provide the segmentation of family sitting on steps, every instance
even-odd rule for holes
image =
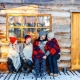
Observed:
[[[15,37],[10,37],[10,42],[11,42],[9,46],[8,61],[7,60],[9,71],[11,72],[15,72],[20,71],[28,73],[32,72],[36,77],[41,77],[45,76],[46,72],[46,66],[48,67],[49,71],[49,75],[52,76],[58,76],[58,68],[57,61],[60,57],[60,48],[57,41],[54,37],[54,33],[53,32],[49,32],[48,34],[44,31],[40,31],[39,34],[39,38],[37,39],[32,43],[31,42],[31,37],[30,35],[26,35],[25,38],[25,43],[22,49],[22,46],[18,46],[20,45],[17,43],[17,38]]]

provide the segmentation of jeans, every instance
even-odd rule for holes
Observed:
[[[12,60],[13,59],[8,58],[7,65],[8,63],[8,68],[10,72],[16,71],[13,65]]]
[[[58,69],[57,60],[60,58],[60,54],[51,55],[49,54],[47,58],[48,62],[48,68],[49,66],[50,73],[54,73],[58,74]]]
[[[34,70],[35,70],[38,75],[40,71],[42,73],[46,72],[46,59],[38,60],[37,58],[35,61],[35,65]]]
[[[8,58],[7,62],[9,71],[11,72],[16,71],[15,67],[13,65],[12,59],[10,58]],[[20,59],[21,65],[18,71],[21,70],[22,66],[22,60],[20,56]]]

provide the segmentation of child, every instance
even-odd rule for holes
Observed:
[[[24,48],[22,52],[22,56],[21,56],[23,60],[23,71],[26,66],[27,72],[26,70],[27,73],[31,72],[32,66],[33,66],[32,57],[33,50],[33,46],[31,42],[31,36],[30,35],[26,35],[25,37],[25,41]]]
[[[34,41],[33,46],[33,60],[35,64],[34,70],[36,78],[37,77],[41,77],[45,75],[46,73],[45,74],[46,70],[46,56],[45,52],[44,47],[46,43],[46,39],[47,41],[46,36],[46,32],[44,31],[40,31],[39,34],[39,38],[38,39]]]
[[[57,76],[58,74],[58,68],[57,61],[60,57],[60,53],[59,55],[60,51],[60,48],[57,41],[54,37],[54,36],[53,32],[49,32],[51,33],[48,33],[48,37],[47,35],[48,41],[45,46],[45,50],[50,52],[50,53],[47,58],[48,60],[48,62],[50,73],[51,76]]]
[[[9,46],[8,60],[7,63],[8,63],[8,67],[10,72],[15,72],[19,70],[17,69],[19,69],[21,65],[19,53],[19,45],[17,43],[17,38],[15,37],[10,37],[10,42],[11,42]]]

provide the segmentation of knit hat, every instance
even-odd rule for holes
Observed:
[[[15,37],[10,37],[10,41],[13,45],[14,43],[17,39],[16,37]]]
[[[31,38],[31,36],[30,35],[26,35],[25,38],[25,40],[29,38]]]
[[[40,37],[47,34],[46,33],[45,31],[44,31],[40,31],[39,34]]]
[[[54,38],[54,33],[53,32],[49,32],[47,36],[48,37],[52,39]]]

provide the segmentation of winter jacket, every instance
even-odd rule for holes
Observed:
[[[8,56],[12,61],[13,65],[17,71],[19,69],[21,65],[19,52],[19,45],[16,45],[17,49],[15,50],[13,49],[12,44],[10,44],[9,49]]]
[[[34,60],[37,59],[41,60],[43,57],[43,56],[47,55],[45,53],[44,47],[46,43],[45,39],[44,41],[41,41],[38,39],[34,41],[33,44],[33,56],[32,57]]]
[[[58,43],[56,39],[54,37],[52,40],[47,42],[45,46],[45,51],[49,51],[51,55],[54,55],[59,53],[60,52],[60,48]]]
[[[32,43],[31,43],[28,45],[24,44],[24,47],[22,52],[23,58],[28,59],[32,61],[32,59],[33,47]]]

